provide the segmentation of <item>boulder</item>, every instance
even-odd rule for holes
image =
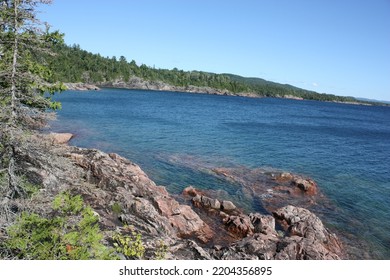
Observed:
[[[179,237],[183,237],[182,238],[194,236],[204,243],[208,242],[212,237],[213,233],[209,226],[194,212],[190,206],[186,205],[180,205],[179,207],[180,215],[174,215],[169,218],[172,226],[178,230]]]
[[[275,228],[275,218],[270,215],[262,215],[258,213],[250,213],[249,216],[251,222],[254,228],[254,232],[257,233],[276,235],[277,234]]]
[[[310,195],[314,195],[317,194],[317,189],[318,189],[316,184],[313,180],[309,179],[305,179],[301,178],[297,177],[299,178],[294,178],[292,181],[292,185],[298,188],[306,194]]]
[[[245,237],[254,233],[254,227],[250,219],[247,215],[242,214],[240,215],[233,215],[226,218],[223,221],[227,228],[229,232],[230,232],[240,237]]]
[[[294,235],[317,240],[322,242],[327,240],[328,235],[329,235],[328,231],[324,226],[319,218],[308,210],[303,208],[296,207],[291,205],[287,206],[279,209],[274,212],[274,216],[282,223],[288,231],[290,235]]]
[[[157,196],[153,198],[153,199],[159,211],[162,216],[167,217],[172,227],[176,229],[180,237],[194,236],[203,242],[207,242],[212,238],[213,234],[212,230],[209,227],[192,209],[189,205],[182,205],[172,198],[168,196]]]
[[[215,199],[202,195],[196,194],[192,199],[193,204],[197,207],[200,208],[212,209],[219,210],[221,207],[221,202],[220,204],[219,200]]]
[[[239,259],[242,260],[252,259],[261,260],[275,259],[286,260],[309,259],[316,260],[336,260],[344,257],[342,247],[336,236],[327,230],[317,216],[306,209],[295,207],[290,205],[276,210],[274,214],[277,222],[284,226],[285,234],[278,234],[275,229],[275,220],[270,216],[257,213],[253,213],[248,216],[243,214],[239,215],[224,217],[224,220],[231,233],[243,235],[241,239],[224,247],[218,247],[214,246],[210,251],[211,257],[216,259],[233,260]]]
[[[187,187],[182,191],[182,195],[186,196],[195,197],[197,195],[201,195],[201,193],[198,189],[197,191],[193,186],[189,186]]]
[[[285,182],[293,180],[294,176],[294,175],[288,172],[283,172],[281,173],[275,177],[275,180],[279,182]]]
[[[221,209],[227,211],[231,211],[236,209],[236,207],[232,202],[227,200],[223,200],[221,204]]]
[[[53,144],[67,144],[74,136],[73,134],[69,133],[50,133],[50,137]]]
[[[296,243],[301,244],[298,246],[307,246],[306,252],[307,251],[311,259],[320,259],[325,258],[336,259],[342,256],[343,249],[341,243],[337,237],[328,230],[317,216],[308,210],[303,208],[302,208],[289,205],[277,210],[273,213],[275,217],[285,229],[291,238],[289,241],[290,250],[294,245],[290,244]]]
[[[221,202],[220,204],[219,200],[210,198],[205,196],[202,196],[202,202],[205,207],[208,207],[213,209],[218,210],[221,208]]]
[[[157,196],[153,198],[153,199],[158,210],[160,214],[166,217],[170,217],[175,215],[179,215],[181,214],[180,209],[180,205],[177,201],[170,197],[162,196]]]

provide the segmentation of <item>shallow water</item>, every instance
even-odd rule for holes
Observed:
[[[365,255],[357,247],[354,257],[390,259],[390,168],[390,107],[363,106],[320,102],[265,98],[261,99],[197,94],[128,90],[106,89],[99,91],[76,92],[71,90],[59,95],[55,99],[62,102],[63,108],[58,114],[58,120],[51,124],[54,131],[71,132],[77,134],[70,144],[85,147],[93,147],[109,152],[116,152],[140,165],[156,183],[166,186],[171,193],[180,193],[188,184],[205,189],[223,189],[247,210],[259,210],[255,206],[248,204],[244,197],[237,189],[237,185],[214,176],[210,170],[217,167],[237,167],[285,170],[311,177],[315,180],[334,206],[317,209],[317,213],[330,228],[345,235],[352,243],[367,242],[369,255]]]

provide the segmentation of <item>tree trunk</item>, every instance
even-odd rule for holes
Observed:
[[[11,78],[11,116],[9,120],[8,127],[9,136],[8,151],[9,162],[8,165],[8,184],[9,190],[7,196],[8,198],[12,198],[18,195],[22,195],[23,193],[19,186],[15,170],[15,158],[16,160],[15,146],[16,140],[15,135],[15,131],[17,123],[17,92],[16,77],[17,73],[18,53],[18,9],[19,1],[15,0],[13,3],[14,20],[13,24],[14,30],[13,55]]]

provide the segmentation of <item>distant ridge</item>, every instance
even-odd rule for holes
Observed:
[[[360,97],[355,99],[357,99],[357,100],[365,102],[376,103],[380,103],[389,104],[390,106],[390,101],[380,100],[366,98],[362,98]]]
[[[289,84],[283,84],[270,81],[261,78],[255,77],[245,77],[233,74],[229,74],[227,73],[222,75],[228,75],[232,80],[234,80],[239,81],[254,86],[268,85],[281,86],[289,89],[296,90],[302,90],[309,91]],[[315,91],[310,91],[313,92]]]

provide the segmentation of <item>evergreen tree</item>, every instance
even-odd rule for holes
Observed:
[[[50,55],[50,47],[62,42],[62,35],[58,32],[49,33],[49,28],[38,20],[36,16],[38,4],[50,4],[50,0],[0,0],[0,116],[1,124],[0,131],[1,143],[0,148],[1,158],[0,167],[1,175],[6,174],[6,182],[0,190],[2,199],[0,203],[0,209],[6,210],[8,202],[12,198],[25,196],[25,191],[21,185],[17,170],[17,147],[23,144],[21,136],[25,130],[38,127],[44,124],[47,110],[59,108],[60,104],[52,101],[50,95],[65,88],[60,84],[51,84],[47,82],[50,78],[51,72],[45,65],[44,58]]]

